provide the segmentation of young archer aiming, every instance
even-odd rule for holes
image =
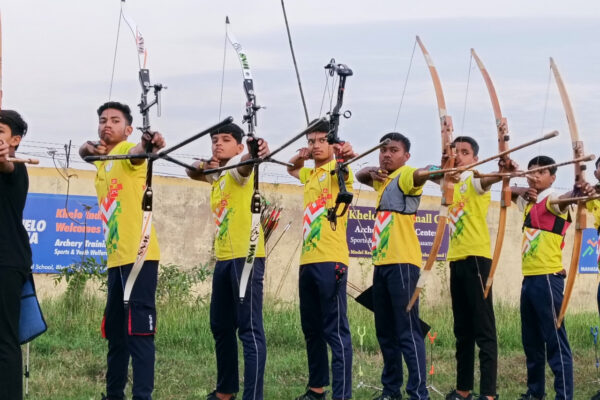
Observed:
[[[420,244],[414,228],[415,216],[420,202],[423,186],[430,177],[418,175],[419,170],[405,164],[410,158],[410,140],[400,133],[392,132],[383,136],[379,142],[390,141],[380,148],[379,167],[365,167],[357,173],[357,179],[362,183],[374,188],[378,194],[376,219],[372,243],[372,254],[374,267],[373,284],[373,299],[376,333],[383,356],[384,366],[381,378],[383,393],[375,400],[402,400],[401,388],[403,381],[402,358],[408,366],[408,380],[406,390],[411,399],[429,399],[426,384],[426,370],[425,349],[419,317],[418,301],[408,314],[406,308],[414,292],[419,276],[422,257]]]
[[[233,399],[239,390],[238,362],[236,330],[244,349],[244,385],[243,400],[262,400],[266,349],[262,315],[265,256],[263,232],[261,228],[253,266],[243,302],[240,300],[239,289],[242,272],[249,251],[251,224],[251,203],[253,192],[253,165],[240,166],[217,173],[205,174],[204,170],[237,164],[252,158],[248,152],[242,155],[244,148],[242,141],[245,132],[237,125],[232,123],[211,133],[212,147],[212,157],[208,162],[200,161],[195,163],[196,170],[187,170],[188,177],[210,183],[212,187],[210,203],[216,225],[215,256],[217,260],[213,276],[210,310],[210,323],[215,342],[217,365],[217,379],[216,390],[209,394],[206,400],[224,400]],[[258,140],[258,157],[263,158],[269,154],[268,143],[262,139],[252,139],[248,140]]]
[[[492,264],[490,235],[486,219],[491,200],[490,187],[500,181],[502,177],[490,177],[476,178],[470,170],[450,176],[455,181],[453,202],[449,208],[449,217],[450,239],[447,259],[450,263],[450,290],[454,320],[454,333],[456,340],[457,388],[446,396],[446,400],[469,400],[473,398],[471,391],[474,385],[474,369],[475,345],[479,346],[480,372],[480,400],[491,400],[497,398],[497,336],[492,293],[484,297],[485,286]],[[460,168],[478,162],[479,145],[472,137],[461,136],[454,139],[456,154],[455,167]],[[518,166],[508,158],[504,158],[499,161],[501,171],[514,171]]]
[[[566,276],[562,261],[562,249],[564,245],[564,236],[570,222],[568,211],[569,203],[554,204],[553,200],[571,198],[577,195],[572,192],[558,196],[551,187],[556,178],[556,167],[553,159],[546,156],[537,156],[528,163],[528,170],[548,166],[529,173],[528,182],[529,188],[512,188],[512,199],[523,213],[522,272],[524,276],[522,286],[520,303],[522,338],[526,358],[527,372],[527,392],[521,396],[521,400],[541,400],[545,398],[545,365],[546,359],[554,375],[554,388],[557,400],[573,400],[573,359],[564,323],[557,329],[556,320],[563,301],[564,280]],[[596,192],[587,182],[583,182],[577,189],[588,197]]]
[[[143,159],[94,161],[97,171],[95,183],[99,206],[103,215],[103,228],[108,256],[108,271],[107,300],[102,327],[104,337],[108,339],[106,386],[106,400],[119,400],[125,398],[124,391],[127,382],[129,359],[132,358],[133,380],[132,394],[134,399],[151,400],[154,386],[155,347],[154,338],[157,323],[155,301],[160,253],[157,237],[153,227],[150,236],[150,241],[145,260],[133,287],[129,303],[129,314],[125,315],[124,292],[128,278],[138,254],[143,216],[141,206],[147,171],[147,162]],[[80,147],[79,153],[82,158],[98,155],[143,155],[151,142],[154,152],[166,145],[161,133],[144,134],[138,144],[126,141],[133,131],[131,110],[127,105],[116,102],[107,102],[97,109],[99,142],[88,141]]]
[[[307,392],[295,400],[312,400],[326,398],[324,387],[329,385],[328,344],[332,352],[332,383],[333,399],[350,399],[352,391],[352,347],[347,315],[346,285],[349,254],[346,238],[347,214],[337,218],[335,231],[327,217],[329,210],[333,211],[336,198],[340,190],[337,179],[335,156],[345,159],[355,156],[350,143],[336,144],[329,144],[327,138],[331,123],[324,121],[315,125],[311,132],[307,133],[308,146],[301,149],[289,162],[295,165],[288,168],[288,174],[300,180],[304,187],[303,243],[300,264],[299,289],[301,323],[306,343],[309,375]],[[352,173],[349,169],[345,181],[346,186],[351,189],[353,181]],[[314,159],[314,168],[304,167],[305,160]]]

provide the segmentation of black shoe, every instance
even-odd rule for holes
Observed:
[[[445,399],[448,400],[473,400],[473,396],[470,392],[469,394],[466,398],[461,395],[455,390],[453,390],[453,391],[446,395]]]
[[[221,400],[216,396],[217,391],[216,390],[212,392],[206,397],[206,400]],[[235,395],[232,395],[231,400],[235,400]]]
[[[546,396],[545,394],[540,397],[536,397],[529,393],[525,393],[527,394],[522,394],[520,398],[517,400],[544,400]]]
[[[308,388],[307,387],[307,391],[303,394],[295,398],[297,399],[294,400],[325,400],[327,392],[319,393],[314,392]]]
[[[600,400],[600,391],[599,391],[593,396],[592,396],[590,400]]]
[[[374,400],[402,400],[402,395],[400,394],[397,396],[395,396],[384,394],[381,395],[373,399]]]
[[[104,393],[101,393],[101,400],[113,400],[113,399],[115,400],[117,399],[112,398],[112,399],[105,395]]]

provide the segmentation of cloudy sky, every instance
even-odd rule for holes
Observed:
[[[471,1],[327,0],[287,0],[286,5],[310,116],[318,117],[325,86],[323,67],[332,57],[353,69],[355,75],[348,78],[344,109],[352,110],[352,118],[342,121],[340,136],[352,142],[358,152],[375,144],[375,139],[394,128],[405,82],[406,90],[396,129],[410,137],[413,143],[411,164],[418,166],[438,162],[440,149],[439,125],[433,85],[419,49],[412,57],[416,34],[421,36],[439,70],[450,114],[454,118],[455,134],[471,135],[481,143],[483,157],[496,152],[496,131],[489,97],[478,69],[470,63],[470,48],[475,48],[491,74],[515,145],[557,128],[561,134],[557,139],[514,155],[521,164],[537,154],[548,154],[561,161],[571,158],[570,139],[566,120],[554,79],[549,79],[549,57],[553,56],[567,85],[586,150],[600,156],[600,133],[595,119],[600,108],[600,2],[577,0],[566,2],[539,0]],[[270,141],[272,149],[306,125],[287,41],[280,1],[128,0],[124,8],[143,33],[149,54],[148,63],[153,81],[169,86],[163,96],[163,112],[160,119],[153,113],[151,122],[173,144],[218,121],[219,114],[226,14],[231,18],[231,30],[247,51],[259,104],[267,108],[259,112],[258,134]],[[2,13],[4,107],[20,110],[30,123],[30,132],[19,152],[41,157],[44,165],[52,165],[46,151],[55,149],[62,155],[64,144],[71,140],[75,146],[96,137],[96,107],[108,99],[121,1],[117,0],[3,0],[0,9]],[[122,23],[118,43],[112,99],[135,105],[139,98],[135,44],[126,26]],[[232,47],[227,45],[222,104],[222,115],[232,115],[239,121],[243,111],[244,100],[240,68]],[[208,155],[208,138],[177,152],[183,160]],[[289,183],[282,166],[267,166],[267,180]],[[559,172],[558,187],[569,187],[572,181],[572,167]],[[182,175],[183,170],[160,163],[159,173]],[[301,144],[293,146],[282,158],[288,158]],[[73,167],[85,167],[75,156]],[[134,123],[141,121],[137,112]]]

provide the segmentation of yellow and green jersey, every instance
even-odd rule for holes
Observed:
[[[212,180],[212,187],[210,203],[216,227],[216,231],[214,244],[215,256],[218,260],[228,260],[238,258],[244,258],[248,255],[252,217],[250,208],[253,191],[253,173],[248,177],[242,177],[236,168],[222,172],[219,176],[209,174],[208,178]],[[256,257],[265,257],[264,236],[261,228]],[[234,164],[239,162],[241,157],[237,156],[231,159],[227,164]]]
[[[600,201],[599,199],[595,199],[586,202],[586,209],[593,215],[594,219],[594,226],[598,231],[600,228]]]
[[[564,213],[555,205],[551,205],[551,200],[556,198],[551,189],[547,189],[538,194],[536,203],[527,203],[521,196],[516,203],[523,212],[523,219],[525,223],[523,228],[522,251],[522,271],[524,276],[543,275],[557,273],[563,269],[562,256],[562,249],[567,223],[568,213]],[[552,227],[558,225],[554,222],[558,219],[563,221],[561,232],[552,232]],[[529,215],[534,212],[537,215]]]
[[[491,258],[490,237],[486,218],[491,198],[490,192],[482,189],[479,179],[474,178],[472,172],[464,172],[461,176],[459,182],[454,185],[453,203],[449,208],[448,222],[450,235],[449,248],[447,257],[448,261],[454,261],[464,259],[470,256],[477,256]]]
[[[336,160],[331,161],[321,167],[311,168],[305,167],[300,170],[299,175],[300,181],[304,186],[303,242],[300,264],[327,262],[338,262],[349,265],[349,253],[346,235],[348,213],[338,218],[336,230],[332,229],[327,218],[327,208],[334,206],[339,189],[337,181],[337,175],[331,173],[336,168]],[[349,175],[345,182],[348,190],[352,191],[353,176],[352,172],[349,168]]]
[[[107,264],[108,268],[134,263],[137,257],[141,238],[143,212],[141,208],[143,194],[145,189],[147,166],[146,162],[139,165],[132,164],[130,160],[109,160],[93,162],[97,169],[95,180],[95,186],[102,217],[103,228],[108,258]],[[156,232],[152,226],[149,248],[145,260],[160,260],[160,252]],[[112,149],[109,155],[126,155],[135,144],[123,141]]]
[[[421,267],[422,255],[420,244],[414,228],[415,216],[422,192],[422,186],[415,186],[413,176],[416,169],[406,165],[399,168],[389,175],[385,182],[373,181],[373,187],[378,192],[377,210],[372,240],[372,256],[374,265],[381,265],[403,263],[408,263]],[[391,184],[396,185],[398,190],[389,190],[395,188],[387,187]],[[382,196],[393,196],[397,199],[387,199]]]

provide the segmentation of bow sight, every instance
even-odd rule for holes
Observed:
[[[141,114],[143,118],[143,126],[137,128],[144,133],[150,133],[150,128],[149,111],[153,105],[157,105],[157,116],[161,117],[161,91],[168,88],[160,84],[151,84],[150,79],[150,74],[149,69],[144,68],[139,70],[139,80],[142,90],[140,103],[138,105]],[[154,89],[154,98],[151,103],[148,103],[147,97],[151,87]],[[151,150],[146,149],[149,153]]]
[[[348,109],[343,114],[339,113],[343,104],[343,99],[345,88],[346,78],[353,75],[352,70],[345,65],[336,63],[333,57],[325,67],[331,77],[337,74],[339,81],[337,93],[337,101],[335,106],[329,114],[330,129],[327,135],[327,140],[330,145],[335,144],[343,144],[344,142],[339,139],[338,133],[340,116],[343,115],[346,118],[350,118],[352,114]],[[353,198],[353,194],[347,190],[345,180],[348,175],[349,171],[342,158],[337,158],[336,168],[331,174],[337,174],[337,179],[339,188],[339,192],[336,198],[335,206],[327,209],[327,218],[330,223],[332,230],[336,230],[337,222],[337,218],[343,216],[348,209]],[[340,213],[337,212],[343,203],[343,207]]]

